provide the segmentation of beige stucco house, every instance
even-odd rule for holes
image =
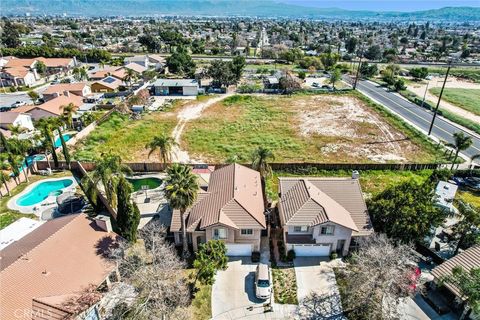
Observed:
[[[342,178],[289,178],[279,178],[280,200],[278,206],[280,218],[283,229],[283,236],[287,250],[293,249],[297,256],[327,256],[334,251],[343,255],[347,254],[350,247],[358,245],[358,238],[370,235],[373,231],[367,209],[358,179]]]
[[[206,191],[200,190],[196,203],[186,212],[186,222],[188,237],[188,242],[192,243],[193,249],[197,250],[199,244],[214,239],[225,241],[227,248],[227,255],[234,256],[249,256],[253,251],[260,251],[261,231],[266,228],[266,224],[264,212],[264,203],[259,172],[237,164],[232,164],[216,170],[211,174],[209,183]],[[174,209],[170,229],[174,233],[175,241],[178,245],[182,243],[182,238],[180,212]]]

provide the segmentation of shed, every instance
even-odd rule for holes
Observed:
[[[198,95],[199,83],[194,79],[159,79],[153,84],[155,95],[162,95],[160,96],[173,95],[194,96]]]

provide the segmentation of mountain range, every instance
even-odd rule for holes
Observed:
[[[95,0],[2,0],[0,3],[1,15],[23,15],[27,13],[34,15],[60,15],[65,14],[71,16],[150,16],[161,15],[170,16],[174,15],[189,16],[233,16],[266,17],[302,18],[321,19],[362,19],[389,20],[408,20],[412,21],[429,20],[435,20],[465,22],[480,22],[480,7],[448,7],[430,10],[409,12],[349,10],[334,8],[325,8],[313,7],[271,0],[185,0],[181,1],[177,0],[105,0],[101,1]]]

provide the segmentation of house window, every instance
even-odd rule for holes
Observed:
[[[213,238],[217,240],[220,239],[227,239],[227,230],[223,228],[217,228],[219,229],[214,229],[213,234]]]
[[[241,229],[241,235],[252,235],[253,233],[253,229]]]
[[[308,226],[294,226],[294,232],[308,232]]]
[[[333,235],[334,233],[334,226],[324,226],[320,228],[322,229],[321,230],[320,234],[325,235]]]

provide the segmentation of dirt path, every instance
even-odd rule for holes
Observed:
[[[440,106],[441,109],[444,109],[456,114],[467,119],[480,123],[480,116],[473,113],[462,108],[452,104],[442,99]],[[446,88],[478,89],[480,89],[480,85],[476,83],[469,82],[460,80],[454,77],[449,77],[446,84]],[[425,93],[426,85],[427,84],[419,83],[407,85],[407,89],[411,91],[421,98],[422,100]],[[431,81],[430,79],[429,89],[432,88],[441,87],[443,82],[444,77],[434,77]],[[425,101],[431,101],[436,103],[438,101],[438,97],[434,95],[427,91],[425,98]]]
[[[177,145],[172,148],[172,162],[185,163],[195,163],[196,161],[190,158],[188,152],[180,148],[181,138],[184,129],[186,124],[190,121],[199,118],[204,110],[209,107],[216,103],[221,101],[235,94],[232,92],[208,100],[200,103],[188,105],[181,110],[177,116],[178,120],[177,124],[173,130],[172,135]]]

